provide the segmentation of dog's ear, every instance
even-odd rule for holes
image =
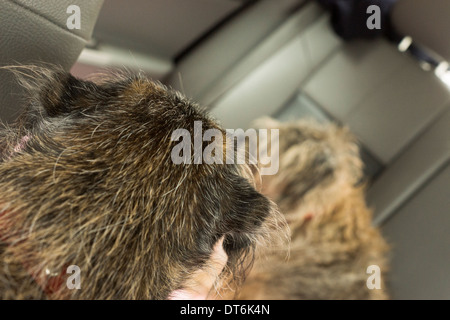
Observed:
[[[5,68],[11,71],[16,76],[17,80],[26,91],[28,99],[27,103],[30,107],[43,116],[52,117],[63,116],[72,112],[86,107],[83,103],[79,103],[78,99],[82,96],[85,102],[90,95],[101,92],[101,88],[92,82],[79,79],[75,77],[61,68],[56,66],[49,68],[34,66],[9,66]]]

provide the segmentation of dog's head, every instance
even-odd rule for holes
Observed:
[[[203,132],[209,129],[224,131],[195,104],[176,92],[140,76],[109,75],[92,82],[78,79],[65,72],[31,67],[10,68],[18,74],[25,74],[19,78],[30,93],[27,108],[16,123],[0,131],[0,239],[2,243],[0,255],[4,267],[0,272],[0,286],[7,289],[4,296],[21,297],[33,286],[45,287],[51,279],[48,273],[65,274],[68,265],[77,265],[81,271],[81,290],[68,290],[65,283],[52,289],[51,297],[100,299],[111,298],[165,299],[175,290],[183,288],[192,273],[206,267],[215,245],[223,236],[228,262],[221,277],[242,280],[257,242],[264,238],[269,220],[273,226],[283,224],[273,203],[256,190],[247,165],[206,163],[174,163],[171,152],[178,143],[171,138],[174,131],[183,129],[190,133],[189,146],[195,142],[194,122],[201,121]],[[224,148],[223,141],[204,141],[200,139],[202,149],[214,142]],[[195,155],[182,155],[191,160]]]
[[[270,118],[262,118],[255,121],[255,127],[270,129],[279,129],[279,173],[274,176],[264,176],[263,181],[263,192],[275,201],[285,213],[294,210],[298,211],[299,206],[308,218],[314,212],[321,209],[308,207],[308,203],[322,204],[331,207],[356,185],[361,181],[363,165],[359,155],[359,149],[356,139],[347,128],[340,127],[334,124],[321,124],[311,119],[283,123]],[[260,141],[261,146],[267,146],[267,141]]]

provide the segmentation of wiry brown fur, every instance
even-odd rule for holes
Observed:
[[[265,128],[279,128],[280,163],[278,175],[263,177],[263,192],[275,201],[285,215],[291,230],[290,256],[287,261],[281,257],[277,251],[263,249],[239,295],[241,299],[387,299],[384,281],[387,264],[385,257],[387,246],[379,231],[371,225],[371,211],[367,208],[364,198],[364,188],[358,184],[362,177],[362,166],[356,141],[347,129],[331,124],[321,125],[313,121],[300,121],[283,124],[271,119],[260,119],[256,125]],[[368,289],[366,282],[369,276],[366,272],[369,265],[378,265],[382,270],[381,289]]]
[[[248,173],[251,169],[243,165],[195,164],[175,165],[171,160],[171,150],[178,142],[170,141],[172,131],[182,128],[189,130],[193,138],[193,125],[196,120],[203,121],[203,130],[221,128],[195,104],[179,94],[141,76],[109,75],[96,82],[83,81],[57,69],[49,70],[33,67],[12,67],[30,93],[27,109],[15,124],[0,129],[0,299],[34,298],[115,299],[166,299],[173,290],[182,288],[194,270],[205,268],[215,243],[225,235],[224,247],[230,259],[220,279],[232,279],[234,283],[241,281],[252,259],[256,243],[266,237],[266,231],[283,225],[275,205],[255,189]],[[67,277],[65,267],[76,264],[81,270],[81,290],[69,290],[64,283],[48,297],[42,289],[50,279],[44,270]],[[25,136],[29,137],[19,152],[12,151]]]

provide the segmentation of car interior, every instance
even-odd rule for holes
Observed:
[[[391,9],[390,16],[394,28],[401,37],[398,42],[383,36],[369,38],[345,39],[338,35],[332,24],[334,13],[314,0],[89,0],[0,0],[1,9],[0,66],[19,64],[57,64],[81,79],[104,69],[126,69],[132,72],[142,72],[205,106],[224,128],[251,128],[254,120],[266,115],[284,121],[311,117],[321,122],[335,122],[349,128],[359,140],[367,181],[367,201],[374,213],[373,223],[380,228],[392,248],[388,285],[392,299],[450,299],[450,79],[450,40],[448,36],[450,29],[450,0],[397,0]],[[12,122],[20,112],[23,91],[9,72],[0,69],[0,118],[3,123]],[[75,4],[81,9],[81,29],[68,29],[69,6]],[[408,49],[413,46],[426,53],[426,58]]]

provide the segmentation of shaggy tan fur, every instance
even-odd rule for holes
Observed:
[[[290,258],[286,261],[279,252],[271,250],[260,250],[258,259],[239,296],[239,299],[387,299],[384,280],[388,265],[385,257],[387,246],[379,231],[371,225],[371,211],[367,208],[364,198],[364,188],[360,184],[362,177],[362,164],[355,139],[348,130],[331,124],[321,125],[312,121],[300,121],[283,124],[268,118],[257,121],[257,126],[264,128],[279,128],[280,163],[278,175],[272,176],[264,176],[263,181],[263,192],[277,203],[288,221],[291,231]],[[366,273],[369,265],[378,265],[382,270],[381,289],[368,289],[366,282],[370,275]]]

